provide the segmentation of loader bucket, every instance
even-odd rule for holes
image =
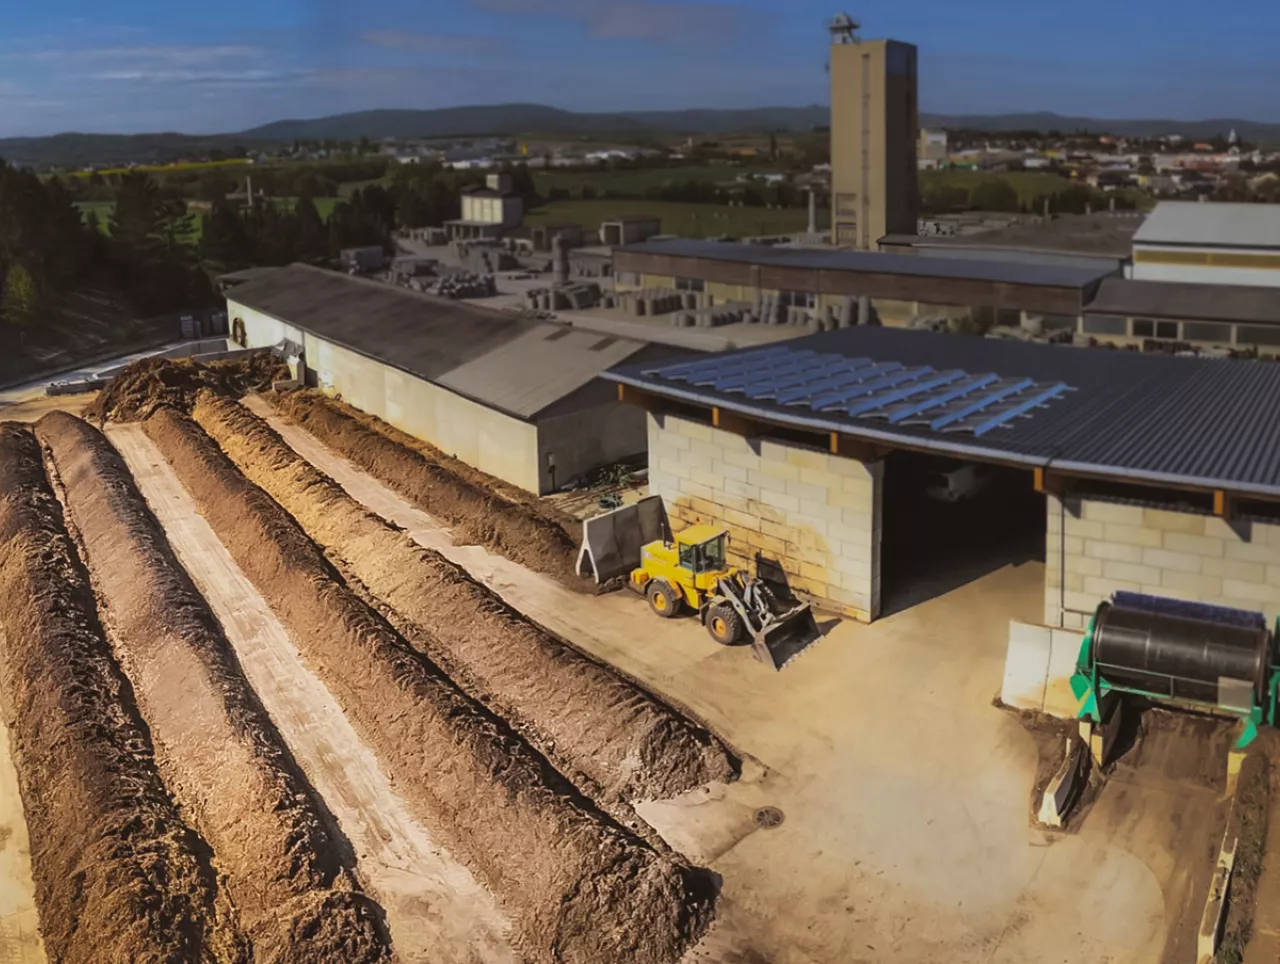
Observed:
[[[788,665],[807,648],[824,638],[818,626],[810,605],[801,605],[784,614],[772,618],[754,638],[753,649],[756,659],[769,665],[780,671]]]

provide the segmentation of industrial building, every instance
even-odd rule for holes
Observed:
[[[1087,305],[1080,330],[1085,337],[1116,344],[1132,344],[1143,348],[1174,347],[1183,344],[1198,348],[1207,347],[1273,353],[1280,344],[1280,287],[1130,280],[1109,277],[1102,282],[1094,299]]]
[[[302,360],[306,381],[482,470],[532,492],[548,493],[594,469],[644,452],[647,438],[643,413],[618,403],[613,387],[599,378],[607,369],[622,362],[671,357],[672,349],[497,312],[303,265],[292,265],[229,290],[228,314],[244,348],[278,347]]]
[[[905,326],[918,319],[973,319],[978,322],[1018,325],[1033,319],[1042,328],[1076,329],[1078,320],[1104,278],[1120,272],[1116,262],[969,259],[856,251],[789,248],[674,239],[635,244],[614,252],[615,275],[618,289],[666,289],[704,292],[717,303],[754,301],[762,293],[779,293],[796,305],[816,309],[820,315],[851,297],[871,298],[882,325]]]
[[[1280,206],[1267,204],[1165,201],[1159,204],[1134,235],[1132,276],[1135,280],[1280,287]]]
[[[1035,560],[1045,563],[1042,633],[1067,630],[1075,640],[1098,604],[1120,589],[1280,614],[1280,437],[1273,414],[1280,409],[1280,366],[1003,341],[861,326],[774,345],[675,362],[625,365],[605,376],[619,384],[620,396],[648,413],[650,485],[679,523],[712,522],[728,527],[738,562],[827,608],[867,622],[960,586],[1002,566]]]
[[[501,173],[487,175],[485,187],[464,191],[461,197],[462,207],[462,218],[444,223],[449,238],[459,240],[496,239],[522,225],[524,213],[523,199],[512,191],[512,180],[510,175]]]
[[[880,238],[890,234],[916,234],[919,206],[917,145],[918,141],[917,51],[915,45],[889,40],[863,40],[856,35],[858,25],[842,14],[831,25],[833,43],[830,51],[832,208],[833,243],[874,252]]]

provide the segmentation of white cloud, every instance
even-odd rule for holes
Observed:
[[[398,50],[435,53],[481,53],[495,50],[502,45],[498,37],[470,35],[449,35],[427,34],[401,30],[371,30],[361,34],[360,39],[363,44]]]

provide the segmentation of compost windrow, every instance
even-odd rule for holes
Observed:
[[[344,565],[375,597],[406,619],[400,626],[409,642],[442,665],[470,693],[520,729],[578,785],[631,801],[670,797],[710,782],[731,780],[736,768],[726,749],[709,732],[625,678],[535,625],[439,553],[426,549],[351,498],[338,484],[299,456],[264,421],[238,403],[203,394],[192,414],[250,479],[271,494],[319,544],[343,561]]]
[[[345,411],[341,404],[312,392],[293,392],[280,396],[270,394],[262,396],[325,443],[426,512],[447,524],[457,545],[479,544],[532,570],[546,574],[579,591],[594,591],[595,586],[577,576],[575,569],[579,543],[572,519],[536,503],[531,497],[519,501],[507,486],[456,459],[432,451],[422,443],[414,447],[392,437],[395,430],[377,424],[372,418]]]
[[[92,588],[65,527],[63,513],[47,477],[36,436],[12,423],[0,424],[0,706],[11,734],[20,792],[29,829],[32,868],[43,939],[50,960],[68,964],[245,964],[250,958],[233,913],[206,858],[207,844],[185,825],[156,768],[149,736],[137,713],[130,687],[114,660],[100,624]]]
[[[351,590],[284,509],[247,479],[195,422],[167,408],[146,421],[145,428],[225,545],[290,631],[305,660],[328,687],[405,798],[454,855],[468,864],[508,909],[517,923],[519,949],[530,961],[570,964],[628,961],[651,964],[676,961],[708,924],[713,906],[702,877],[672,855],[660,853],[604,818],[508,727],[458,690],[435,666],[411,651],[397,634]]]
[[[52,460],[74,534],[78,537],[100,604],[101,619],[117,658],[132,684],[140,713],[151,731],[160,773],[180,806],[212,849],[212,858],[238,910],[242,930],[252,943],[254,960],[294,964],[370,964],[388,959],[388,948],[376,925],[377,907],[357,889],[326,827],[315,796],[249,684],[221,627],[176,557],[120,455],[101,432],[76,417],[60,412],[43,417],[34,430]]]

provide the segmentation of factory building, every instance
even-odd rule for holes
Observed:
[[[1076,330],[1079,318],[1104,278],[1120,272],[1117,263],[1105,261],[969,259],[926,255],[788,248],[675,239],[632,245],[614,252],[615,279],[619,290],[664,289],[703,292],[717,304],[753,301],[762,294],[780,294],[789,304],[814,309],[821,317],[853,298],[870,298],[882,325],[904,327],[918,320],[972,320],[981,324],[1033,325],[1041,330]]]
[[[890,234],[916,234],[919,205],[917,146],[918,128],[917,47],[893,40],[862,40],[856,35],[857,25],[845,14],[831,24],[833,43],[830,51],[832,207],[833,240],[836,245],[874,251],[880,238]]]
[[[1130,280],[1110,277],[1103,281],[1094,299],[1087,305],[1080,330],[1084,337],[1121,345],[1134,345],[1145,349],[1186,347],[1252,350],[1273,355],[1280,346],[1280,287]]]
[[[487,176],[485,187],[464,191],[461,197],[463,217],[444,223],[449,238],[460,240],[493,239],[502,238],[507,232],[522,226],[524,211],[523,199],[512,190],[512,180],[509,174],[491,174]]]
[[[1134,280],[1230,285],[1280,287],[1280,208],[1276,205],[1244,203],[1206,203],[1168,201],[1159,203],[1134,235],[1132,276]]]
[[[237,339],[245,348],[278,347],[302,360],[307,382],[484,471],[534,493],[548,493],[594,469],[646,451],[646,427],[643,413],[618,403],[614,387],[599,378],[607,369],[622,362],[668,358],[674,350],[638,341],[526,319],[303,265],[293,265],[232,288],[228,293],[228,315]]]
[[[1280,367],[1268,364],[1118,352],[857,326],[775,345],[652,365],[626,364],[605,376],[619,385],[620,397],[647,411],[651,491],[662,496],[676,525],[705,521],[728,527],[737,562],[830,610],[866,621],[910,607],[1008,565],[1044,564],[1042,593],[1009,614],[1027,632],[1076,640],[1098,603],[1123,590],[1280,614],[1280,440],[1273,413],[1280,409]]]

